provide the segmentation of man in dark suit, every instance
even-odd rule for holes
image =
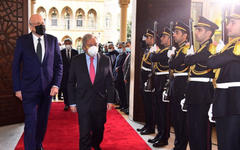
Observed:
[[[86,34],[83,38],[83,49],[85,52],[73,58],[71,63],[70,70],[68,85],[68,92],[71,112],[78,112],[79,125],[80,131],[80,150],[90,150],[92,146],[96,150],[101,150],[100,143],[102,142],[104,130],[104,124],[106,121],[106,111],[112,109],[112,104],[114,100],[114,86],[112,72],[112,68],[110,59],[106,56],[98,52],[96,40],[94,36],[90,34]]]
[[[13,86],[16,96],[22,101],[25,117],[24,140],[24,144],[25,150],[43,150],[42,145],[47,126],[48,117],[52,96],[54,96],[58,93],[58,89],[60,85],[62,77],[62,61],[57,38],[51,35],[45,33],[45,27],[43,18],[40,15],[36,14],[31,16],[30,21],[30,26],[31,33],[26,35],[21,36],[17,41],[16,47],[14,55],[12,75],[13,77]]]
[[[66,112],[69,108],[69,103],[67,89],[67,85],[69,73],[70,65],[71,61],[74,56],[78,55],[78,54],[77,50],[73,49],[72,48],[72,40],[68,38],[64,40],[65,49],[62,50],[61,53],[63,64],[63,75],[61,85],[61,87],[63,91],[64,102],[65,106],[64,109]]]
[[[120,106],[118,107],[116,107],[116,109],[120,109],[122,111],[127,107],[126,94],[125,90],[124,77],[122,69],[123,65],[124,62],[127,55],[125,52],[125,44],[122,42],[118,44],[118,49],[119,55],[117,56],[113,71],[113,74],[115,83],[115,87],[117,90],[119,94],[120,102]]]

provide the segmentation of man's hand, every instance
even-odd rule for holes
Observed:
[[[113,106],[113,104],[112,103],[108,103],[107,106],[107,110],[111,110]]]
[[[22,101],[22,96],[21,91],[16,91],[15,94],[16,97]]]
[[[127,84],[129,82],[126,80],[124,80],[125,84]]]
[[[171,58],[175,53],[176,48],[174,47],[171,48],[173,49],[169,49],[167,53],[168,58]]]
[[[195,54],[194,50],[193,45],[189,48],[191,49],[188,49],[186,56],[190,55],[194,55]]]
[[[58,89],[59,91],[58,87],[53,86],[51,89],[50,96],[56,96],[54,95],[58,94]]]
[[[70,104],[70,110],[74,113],[78,112],[77,111],[77,109],[75,105],[71,106]]]

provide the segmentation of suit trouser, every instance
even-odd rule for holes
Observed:
[[[156,121],[159,137],[160,135],[161,140],[167,141],[170,136],[170,103],[166,102],[163,102],[162,99],[163,88],[165,85],[167,76],[163,75],[161,76],[155,76],[155,78],[154,82],[156,91],[155,94],[156,98],[154,99],[156,100],[155,104],[155,111]]]
[[[98,111],[100,110],[95,110],[93,109],[88,112],[82,112],[80,111],[82,110],[78,109],[79,128],[80,133],[79,148],[81,150],[91,150],[91,147],[98,148],[103,139],[104,129],[104,124],[106,121],[106,109],[104,110]]]
[[[120,81],[115,81],[115,86],[119,94],[120,102],[120,107],[124,108],[127,107],[126,92],[125,88],[125,84],[123,80],[118,80]]]
[[[216,117],[216,126],[217,134],[218,146],[218,150],[240,150],[240,115],[230,115],[232,116]]]
[[[48,94],[51,92],[44,94],[40,92],[30,93],[22,92],[23,100],[23,108],[25,116],[24,138],[24,144],[25,150],[36,150],[36,148],[40,148],[42,144],[46,132],[47,126],[48,118],[51,102],[51,96]]]
[[[145,92],[144,89],[144,83],[147,81],[148,77],[148,73],[150,72],[142,71],[141,74],[141,79],[142,77],[141,83],[142,97],[144,108],[145,119],[146,125],[145,123],[146,128],[151,129],[149,130],[153,130],[155,129],[154,125],[155,127],[154,118],[153,105],[154,97],[154,93],[150,92]]]
[[[126,83],[125,85],[126,97],[127,107],[129,107],[129,95],[130,91],[129,93],[130,87],[130,83]]]
[[[208,119],[208,112],[213,96],[213,88],[212,83],[194,82],[189,82],[188,85],[188,91],[186,95],[186,100],[188,108],[187,116],[189,131],[188,129],[189,135],[189,144],[191,149],[194,150],[211,150],[212,145],[211,142],[211,125]]]
[[[187,127],[186,113],[181,110],[181,108],[180,101],[184,98],[186,83],[187,77],[183,77],[175,77],[173,85],[173,98],[170,100],[171,108],[172,123],[174,128],[175,135],[174,150],[186,150],[187,144],[188,144]]]
[[[68,91],[68,90],[67,86],[65,86],[62,88],[63,92],[64,104],[67,106],[69,106]]]

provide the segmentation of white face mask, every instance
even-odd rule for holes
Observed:
[[[98,52],[98,48],[96,46],[92,46],[88,48],[88,54],[92,57],[96,56]]]
[[[117,52],[122,53],[123,51],[123,49],[121,48],[117,50],[119,51]]]
[[[71,45],[65,45],[66,50],[67,49],[71,49]]]

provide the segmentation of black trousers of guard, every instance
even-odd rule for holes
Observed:
[[[187,115],[185,111],[184,113],[181,109],[180,101],[185,97],[184,94],[185,94],[186,86],[187,76],[178,76],[180,77],[175,77],[173,81],[170,82],[174,82],[173,85],[173,98],[170,100],[171,108],[172,123],[174,128],[175,135],[174,150],[186,150],[188,142],[187,125]]]
[[[144,84],[147,80],[148,78],[148,74],[151,72],[143,71],[142,69],[141,74],[141,86],[142,84],[141,88],[143,101],[144,108],[145,120],[145,124],[146,128],[150,130],[154,130],[155,128],[154,118],[153,103],[154,97],[154,93],[150,92],[145,92],[144,89]]]
[[[218,146],[218,150],[239,150],[240,148],[240,115],[229,115],[231,116],[218,117],[215,119],[216,121],[217,136]]]
[[[186,98],[186,99],[188,107],[187,117],[189,130],[188,129],[189,135],[189,141],[190,149],[197,150],[211,150],[212,145],[211,142],[211,125],[209,121],[208,115],[208,111],[213,98],[213,86],[211,82],[206,83],[204,82],[194,82],[192,81],[188,83]]]
[[[167,75],[156,75],[154,79],[154,83],[156,91],[155,94],[155,104],[157,104],[153,106],[155,106],[155,114],[157,127],[159,136],[163,141],[167,141],[170,136],[170,103],[164,102],[162,100],[163,89],[166,83],[167,77]]]

